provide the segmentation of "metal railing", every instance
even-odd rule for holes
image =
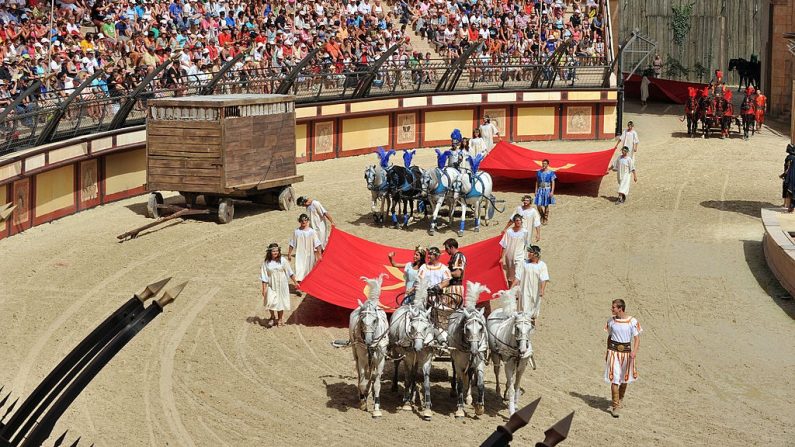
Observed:
[[[138,85],[118,86],[112,90],[93,76],[71,90],[41,93],[41,89],[32,87],[15,102],[0,112],[0,155],[78,136],[142,124],[146,121],[147,101],[153,98],[207,94],[254,93],[288,93],[295,96],[297,104],[342,102],[366,98],[468,91],[502,91],[599,88],[609,87],[610,64],[604,59],[568,56],[561,52],[542,64],[486,63],[471,55],[476,52],[476,47],[457,60],[410,60],[400,63],[390,56],[397,50],[397,45],[387,51],[379,60],[367,65],[352,65],[341,70],[332,64],[316,61],[314,51],[296,66],[277,69],[246,68],[231,70],[240,58],[227,62],[217,73],[183,76],[177,84],[165,86],[161,74],[173,61],[167,61],[145,76],[140,76]]]

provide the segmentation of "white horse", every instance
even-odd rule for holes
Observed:
[[[480,226],[480,211],[483,204],[488,207],[492,196],[493,182],[489,173],[482,171],[471,172],[467,171],[459,176],[454,184],[453,191],[453,203],[461,206],[461,217],[458,235],[460,237],[464,235],[466,210],[468,205],[473,205],[475,225],[473,231],[479,232]],[[485,213],[484,224],[488,226],[488,213]]]
[[[391,195],[389,193],[386,172],[379,164],[366,167],[364,175],[368,189],[371,193],[371,210],[375,223],[384,223],[385,209],[389,211],[390,205],[390,199]],[[377,206],[380,201],[380,212],[376,212]]]
[[[482,415],[485,407],[484,371],[488,341],[484,309],[476,310],[475,305],[481,293],[491,293],[487,287],[479,283],[467,282],[467,290],[465,306],[451,314],[448,324],[448,342],[455,372],[458,379],[457,387],[458,395],[457,409],[455,415],[456,419],[465,417],[464,407],[465,397],[471,394],[470,388],[473,381],[477,384],[478,392],[478,398],[474,406],[476,415]]]
[[[375,279],[362,278],[370,286],[367,300],[363,303],[359,300],[359,307],[350,314],[349,335],[351,342],[354,360],[357,367],[360,409],[367,411],[367,405],[368,395],[371,388],[374,401],[372,416],[376,418],[382,415],[380,408],[380,397],[381,377],[384,367],[388,343],[388,330],[389,326],[386,314],[379,304],[382,280],[387,275],[383,274]]]
[[[516,312],[516,298],[519,288],[515,287],[507,291],[500,291],[494,296],[501,296],[502,308],[493,311],[488,318],[487,325],[489,336],[489,345],[496,378],[496,392],[501,395],[499,376],[501,363],[505,361],[506,385],[506,394],[502,397],[508,401],[509,414],[513,415],[516,410],[521,393],[520,389],[521,379],[529,362],[534,370],[535,365],[530,337],[534,331],[531,312]]]
[[[417,372],[418,367],[422,367],[423,376],[424,398],[422,417],[426,420],[431,420],[430,374],[434,351],[434,327],[430,320],[430,310],[425,310],[423,305],[427,296],[425,284],[421,283],[412,303],[401,306],[393,314],[389,329],[389,340],[393,352],[404,357],[405,381],[405,392],[402,409],[408,411],[412,410],[412,403],[416,394]],[[396,361],[395,376],[395,382],[397,378],[397,363]]]
[[[423,179],[422,183],[423,189],[423,195],[427,197],[430,204],[433,208],[432,218],[429,231],[431,235],[435,234],[437,223],[438,214],[446,198],[449,198],[452,194],[454,184],[460,175],[459,171],[451,167],[441,168],[437,167],[432,169],[426,170],[423,174]],[[450,219],[452,222],[453,210],[451,206]]]

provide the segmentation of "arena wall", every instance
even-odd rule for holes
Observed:
[[[765,231],[762,244],[765,257],[768,266],[783,287],[788,291],[791,296],[795,297],[795,241],[790,233],[781,225],[778,217],[780,213],[780,209],[761,209],[761,216]]]
[[[305,105],[296,107],[296,143],[295,154],[297,163],[370,153],[379,146],[401,149],[448,146],[452,129],[459,128],[467,138],[485,115],[490,116],[500,129],[501,137],[513,141],[571,140],[582,139],[610,139],[614,137],[616,113],[616,93],[613,89],[587,91],[554,91],[451,94],[368,100],[322,105]],[[144,125],[115,131],[81,137],[14,153],[0,159],[0,206],[11,201],[17,207],[8,219],[0,223],[0,239],[79,211],[146,192],[146,131]]]

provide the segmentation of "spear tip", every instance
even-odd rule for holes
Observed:
[[[82,437],[78,437],[70,446],[71,447],[77,447],[81,438]]]
[[[157,295],[160,291],[160,290],[173,278],[169,277],[153,283],[146,286],[142,292],[136,294],[136,297],[143,302]]]
[[[543,443],[537,443],[536,447],[553,447],[555,446],[567,438],[570,429],[574,414],[572,411],[571,413],[559,421],[554,425],[545,431],[545,438]]]
[[[541,398],[539,398],[514,413],[504,427],[512,433],[528,424],[537,408],[540,402]]]
[[[187,281],[186,281],[164,292],[162,297],[157,301],[161,308],[162,308],[174,301],[182,291],[185,287],[187,285]]]
[[[68,432],[68,428],[60,437],[58,437],[53,445],[53,447],[58,447],[62,444],[65,439]]]

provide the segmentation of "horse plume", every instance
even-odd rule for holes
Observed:
[[[473,174],[477,172],[479,168],[479,164],[481,163],[485,156],[481,153],[478,153],[475,157],[469,156],[468,155],[467,159],[469,163]]]
[[[379,159],[379,163],[382,168],[386,169],[389,165],[389,158],[395,154],[395,149],[390,149],[389,151],[385,151],[383,147],[379,146],[376,150],[376,154],[378,155]]]
[[[406,169],[410,169],[411,167],[413,157],[415,154],[416,150],[405,150],[404,149],[403,154],[404,165]]]
[[[470,310],[474,310],[478,300],[479,296],[483,293],[490,293],[490,291],[485,285],[475,282],[467,281],[467,290],[465,300],[465,307]]]
[[[502,290],[494,294],[493,296],[500,299],[501,308],[505,314],[510,314],[516,311],[517,305],[516,296],[519,290],[519,286],[517,286],[507,290]]]
[[[368,294],[367,301],[378,305],[380,297],[381,291],[382,282],[386,274],[382,273],[376,278],[367,278],[363,276],[360,278],[367,283],[369,288]]]
[[[451,155],[451,151],[447,150],[443,152],[442,152],[437,148],[435,151],[437,155],[437,164],[439,169],[444,169],[446,166],[448,157]]]

